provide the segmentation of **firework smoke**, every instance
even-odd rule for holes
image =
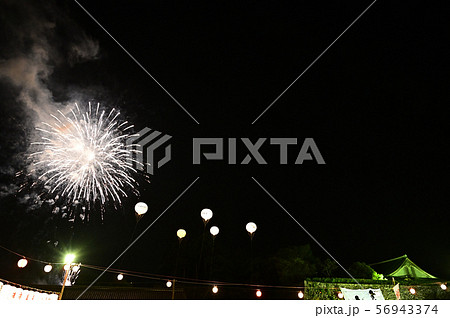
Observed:
[[[137,151],[125,145],[125,140],[130,136],[127,132],[133,127],[126,122],[120,122],[119,117],[120,113],[113,109],[108,112],[101,110],[98,103],[94,110],[89,102],[88,110],[82,112],[76,103],[76,108],[67,116],[59,111],[59,116],[52,115],[54,123],[43,123],[45,128],[36,128],[43,134],[42,141],[33,143],[42,149],[32,154],[34,165],[39,174],[39,180],[48,188],[50,193],[54,193],[71,201],[93,202],[99,200],[102,204],[109,200],[120,202],[123,197],[127,197],[127,189],[135,190],[136,182],[131,174],[137,171],[133,167],[133,152]]]

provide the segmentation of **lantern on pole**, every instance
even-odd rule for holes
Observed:
[[[255,223],[254,222],[250,222],[246,225],[246,229],[252,239],[253,237],[253,236],[255,232],[257,229],[257,227]]]
[[[210,232],[213,237],[214,238],[219,232],[219,228],[217,226],[213,226],[210,228]]]
[[[186,236],[186,231],[183,229],[179,229],[177,232],[177,237],[178,237],[180,241]]]
[[[146,203],[142,202],[138,202],[135,206],[135,211],[136,221],[138,222],[144,215],[148,211],[148,207]]]
[[[213,214],[212,210],[211,210],[207,208],[206,208],[201,211],[201,216],[204,222],[205,227],[206,225],[211,218],[212,218]]]

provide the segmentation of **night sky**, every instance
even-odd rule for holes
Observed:
[[[253,252],[262,268],[270,268],[270,257],[283,247],[309,244],[316,256],[324,259],[329,256],[251,179],[256,179],[346,268],[356,261],[372,263],[407,254],[420,267],[438,277],[450,278],[449,201],[448,133],[450,30],[448,24],[449,8],[423,1],[377,1],[257,122],[253,122],[373,1],[216,1],[212,2],[172,1],[83,1],[79,3],[178,100],[198,122],[185,113],[75,2],[1,1],[0,100],[2,121],[0,140],[1,203],[0,208],[0,245],[34,258],[59,261],[66,250],[75,250],[81,263],[107,266],[126,247],[134,227],[134,203],[144,200],[149,206],[149,211],[136,227],[135,236],[155,220],[189,184],[199,177],[196,183],[157,221],[115,266],[155,274],[172,275],[177,246],[176,230],[183,227],[187,232],[180,263],[186,277],[194,277],[203,227],[200,210],[207,207],[215,213],[208,226],[217,225],[221,230],[215,242],[217,280],[242,281],[248,278],[241,270],[248,262],[250,240],[244,226],[251,220],[258,226],[253,242]],[[88,224],[71,224],[50,212],[47,206],[37,206],[16,191],[20,181],[13,175],[27,166],[26,154],[33,139],[38,110],[56,109],[77,100],[81,103],[92,101],[120,109],[124,117],[135,125],[135,132],[147,126],[171,136],[172,160],[150,176],[150,183],[140,182],[140,197],[131,196],[116,210],[107,207],[103,222],[96,217]],[[226,161],[202,161],[201,165],[192,165],[192,141],[194,137],[249,138],[254,142],[259,138],[298,138],[299,144],[288,148],[288,165],[279,165],[279,147],[266,141],[259,150],[268,165],[258,165],[253,158],[248,165],[228,165]],[[0,277],[25,283],[40,283],[31,266],[24,275],[17,273],[16,256],[0,251]],[[39,86],[28,90],[18,76],[26,77],[32,68],[13,73],[4,70],[16,57],[29,58],[45,66],[35,72]],[[304,138],[314,138],[327,165],[306,161],[301,165],[294,164]],[[96,272],[81,271],[80,283],[90,283]],[[238,139],[237,157],[239,162],[249,153]],[[33,48],[37,42],[48,56],[36,58]],[[115,282],[115,276],[104,275],[103,282]],[[24,92],[32,97],[28,105],[23,97]]]

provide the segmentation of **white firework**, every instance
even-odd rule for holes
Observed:
[[[82,200],[89,202],[99,200],[103,203],[109,200],[121,202],[122,198],[127,196],[126,189],[135,189],[136,182],[132,175],[136,171],[133,167],[133,152],[137,152],[132,147],[125,144],[126,139],[130,136],[127,132],[133,126],[119,120],[120,112],[113,109],[108,113],[100,109],[99,103],[93,110],[90,102],[87,111],[81,111],[77,104],[75,110],[71,110],[67,116],[58,110],[59,116],[51,115],[54,120],[53,124],[43,123],[46,128],[35,128],[42,132],[42,141],[33,143],[42,149],[32,154],[35,161],[36,170],[40,173],[39,180],[43,182],[45,187],[49,188],[51,193],[56,193],[67,198],[72,201]]]

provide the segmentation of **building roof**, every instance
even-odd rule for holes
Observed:
[[[369,264],[377,273],[381,273],[386,277],[402,278],[421,279],[436,279],[438,278],[428,273],[422,269],[409,259],[406,254],[405,255],[395,258],[383,261],[377,263]]]

